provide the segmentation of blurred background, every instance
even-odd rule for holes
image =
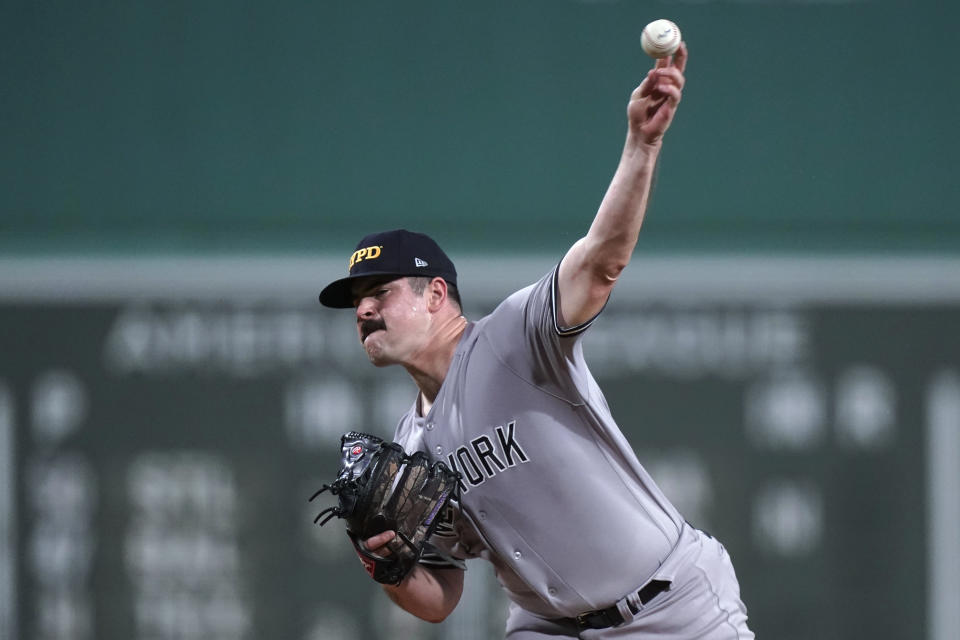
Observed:
[[[0,3],[0,168],[0,639],[489,639],[501,637],[506,603],[487,567],[471,563],[462,605],[442,626],[421,623],[392,606],[360,569],[337,521],[320,530],[311,520],[324,505],[306,499],[336,472],[340,434],[353,428],[388,436],[416,392],[403,371],[371,368],[356,342],[351,316],[318,307],[318,289],[343,274],[356,240],[370,231],[403,227],[433,234],[457,263],[467,316],[477,319],[509,293],[546,273],[587,229],[619,158],[628,95],[652,63],[640,49],[640,30],[656,17],[677,21],[691,50],[684,102],[665,143],[652,202],[634,261],[586,341],[587,359],[642,461],[691,522],[721,538],[733,556],[753,629],[763,638],[956,640],[960,630],[960,143],[955,4],[935,1],[831,0],[595,0],[271,2],[7,2]]]

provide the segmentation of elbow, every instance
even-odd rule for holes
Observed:
[[[628,260],[621,261],[610,261],[603,265],[599,272],[600,279],[605,283],[614,284],[618,279],[628,264]]]
[[[423,607],[416,615],[426,622],[437,624],[444,622],[457,607],[462,591],[462,583],[456,587],[444,592],[442,597],[432,602],[427,606]],[[462,575],[462,572],[457,572]]]
[[[420,618],[427,622],[435,624],[439,624],[445,621],[449,615],[450,612],[438,612],[434,615],[430,615]]]
[[[443,598],[436,603],[436,606],[430,608],[429,615],[427,621],[433,623],[440,623],[447,619],[452,612],[457,608],[462,591],[462,583],[460,583],[459,588],[455,588],[445,593]],[[462,571],[456,572],[462,577]]]
[[[617,259],[613,257],[606,257],[593,263],[588,268],[591,282],[598,286],[611,287],[615,284],[627,266],[629,259]]]
[[[426,608],[413,612],[415,616],[429,623],[438,624],[445,621],[453,611],[455,607],[443,606],[439,606],[435,607]]]
[[[608,244],[586,243],[581,265],[582,269],[590,274],[593,281],[610,285],[614,284],[628,265],[631,257],[631,252],[611,248]]]

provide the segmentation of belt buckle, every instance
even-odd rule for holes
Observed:
[[[622,616],[617,615],[617,619],[613,617],[611,609],[616,610],[613,608],[589,611],[578,615],[575,619],[580,629],[602,629],[616,626],[624,622]]]
[[[592,616],[596,613],[593,611],[582,613],[576,616],[576,620],[577,624],[580,629],[587,629],[592,627],[587,621],[588,617]]]

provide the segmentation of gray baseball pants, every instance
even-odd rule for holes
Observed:
[[[591,629],[580,632],[572,620],[549,620],[532,614],[512,604],[506,626],[506,640],[543,640],[549,638],[579,638],[583,640],[643,639],[658,640],[753,640],[755,636],[748,628],[746,607],[740,599],[740,589],[730,558],[722,544],[711,536],[688,525],[681,532],[681,543],[653,578],[671,580],[671,588],[649,602],[625,624],[605,629]]]

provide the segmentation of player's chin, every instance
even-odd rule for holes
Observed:
[[[376,358],[368,354],[368,359],[374,366],[379,367],[386,367],[394,363],[388,360],[380,358]]]
[[[388,358],[381,345],[374,340],[369,339],[364,342],[363,346],[370,362],[376,366],[383,367],[393,363],[389,358]]]

